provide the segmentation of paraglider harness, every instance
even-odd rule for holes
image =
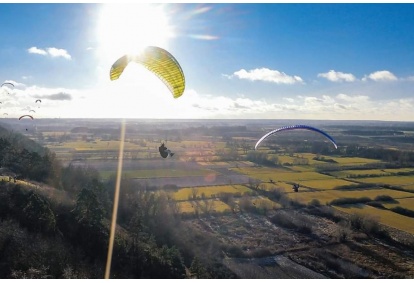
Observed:
[[[298,192],[298,190],[300,186],[299,184],[294,184],[292,189],[296,192]]]
[[[163,142],[159,148],[160,155],[164,158],[167,158],[169,155],[172,156],[175,154],[173,153],[171,153],[171,151],[167,149],[167,146],[166,148]]]

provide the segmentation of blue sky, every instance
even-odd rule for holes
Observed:
[[[13,82],[14,88],[2,87],[0,91],[0,110],[3,117],[16,117],[31,113],[37,118],[77,117],[172,118],[320,119],[339,120],[377,120],[414,121],[414,4],[294,4],[258,4],[222,3],[210,4],[192,3],[130,4],[124,5],[114,3],[101,4],[39,4],[0,4],[0,61],[0,82]],[[167,49],[180,63],[186,78],[186,88],[182,97],[174,99],[164,84],[153,74],[137,64],[130,64],[118,80],[110,82],[109,71],[112,63],[121,56],[146,45],[156,45]],[[36,99],[41,99],[42,103],[35,103]]]

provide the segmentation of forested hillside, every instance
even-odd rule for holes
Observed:
[[[114,178],[104,183],[94,168],[64,167],[56,160],[54,153],[19,134],[0,128],[0,163],[1,167],[0,190],[0,278],[103,278],[107,256],[110,220],[113,200]],[[219,250],[214,241],[201,234],[197,234],[179,220],[178,214],[174,213],[175,205],[163,194],[154,193],[151,189],[130,184],[124,179],[120,199],[121,205],[119,211],[111,274],[111,278],[230,278],[235,276],[215,260]]]

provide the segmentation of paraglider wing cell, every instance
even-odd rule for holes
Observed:
[[[167,51],[161,48],[153,46],[149,46],[141,53],[134,55],[125,55],[118,59],[112,66],[110,72],[110,79],[114,80],[118,79],[126,67],[131,62],[135,62],[142,65],[155,74],[166,85],[173,95],[174,98],[178,98],[183,94],[185,87],[185,78],[181,67],[177,60]]]
[[[263,136],[263,137],[259,139],[255,146],[255,151],[257,148],[263,140],[272,135],[278,132],[284,131],[301,129],[314,131],[319,133],[323,135],[331,141],[337,150],[337,145],[334,139],[329,135],[325,132],[317,128],[311,126],[303,125],[296,125],[292,126],[288,126],[282,127],[278,129],[271,131]]]

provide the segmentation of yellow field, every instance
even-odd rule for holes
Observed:
[[[312,180],[302,181],[298,184],[309,187],[314,189],[323,190],[330,190],[335,188],[335,187],[355,184],[355,183],[347,181],[340,179],[329,179],[325,180]]]
[[[358,181],[366,183],[384,184],[395,185],[403,186],[404,185],[410,185],[414,184],[414,175],[410,175],[412,176],[386,176],[367,178],[359,178]]]
[[[198,203],[199,206],[204,206],[204,205],[203,201],[198,200],[200,201],[182,201],[178,202],[178,205],[180,209],[181,213],[194,213]],[[209,202],[213,202],[211,211],[214,212],[220,212],[231,211],[231,208],[225,203],[219,200],[208,200]],[[199,213],[202,213],[202,209],[200,207],[199,209]]]
[[[291,199],[298,201],[304,204],[309,204],[313,199],[317,199],[323,205],[328,203],[336,199],[343,198],[356,198],[367,197],[373,200],[378,196],[383,195],[387,195],[395,199],[410,198],[414,197],[413,193],[406,192],[387,189],[371,189],[369,190],[341,191],[342,190],[331,190],[308,192],[293,192],[288,194]]]
[[[365,205],[354,206],[344,207],[334,206],[334,208],[347,213],[357,213],[366,214],[371,216],[375,218],[381,223],[409,233],[414,234],[414,218],[409,217],[398,214],[391,211],[376,208],[371,206]]]
[[[320,158],[328,159],[332,159],[336,161],[338,165],[348,165],[359,164],[372,163],[381,162],[380,160],[363,158],[353,157],[335,157],[331,156],[319,155]],[[321,161],[317,160],[313,160],[313,158],[317,156],[316,154],[308,153],[301,153],[299,154],[295,154],[295,157],[285,156],[279,156],[284,159],[282,160],[287,160],[286,162],[292,163],[288,160],[292,160],[296,157],[301,157],[306,158],[309,160],[309,164],[311,165],[318,164],[328,164],[328,163]],[[291,158],[293,159],[287,159],[290,157]]]
[[[173,198],[178,201],[187,200],[195,193],[197,197],[201,197],[204,192],[205,198],[210,198],[214,195],[217,196],[221,193],[229,193],[234,194],[239,193],[242,195],[245,193],[252,193],[252,190],[245,186],[239,185],[224,185],[220,186],[208,186],[189,188],[182,188],[173,194]]]
[[[392,173],[409,172],[413,172],[414,170],[414,168],[398,168],[394,169],[384,169],[383,171]]]
[[[291,171],[300,172],[315,172],[315,167],[311,165],[295,165],[293,166],[289,166],[289,169],[293,170]]]
[[[402,185],[401,187],[407,190],[414,192],[414,184],[409,184],[411,185]]]
[[[398,203],[383,203],[383,206],[387,208],[390,208],[398,206],[408,209],[409,209],[414,211],[414,198],[403,198],[405,199],[400,199],[399,198]]]
[[[253,205],[260,209],[261,208],[265,207],[268,209],[278,209],[282,207],[280,204],[269,199],[264,197],[252,197],[251,199]]]
[[[294,185],[283,182],[276,182],[272,183],[264,183],[260,184],[260,188],[268,191],[274,189],[272,188],[277,188],[282,190],[284,192],[292,192],[293,190],[293,186]],[[310,191],[308,190],[310,189],[302,187],[304,188],[300,188],[301,191]]]

